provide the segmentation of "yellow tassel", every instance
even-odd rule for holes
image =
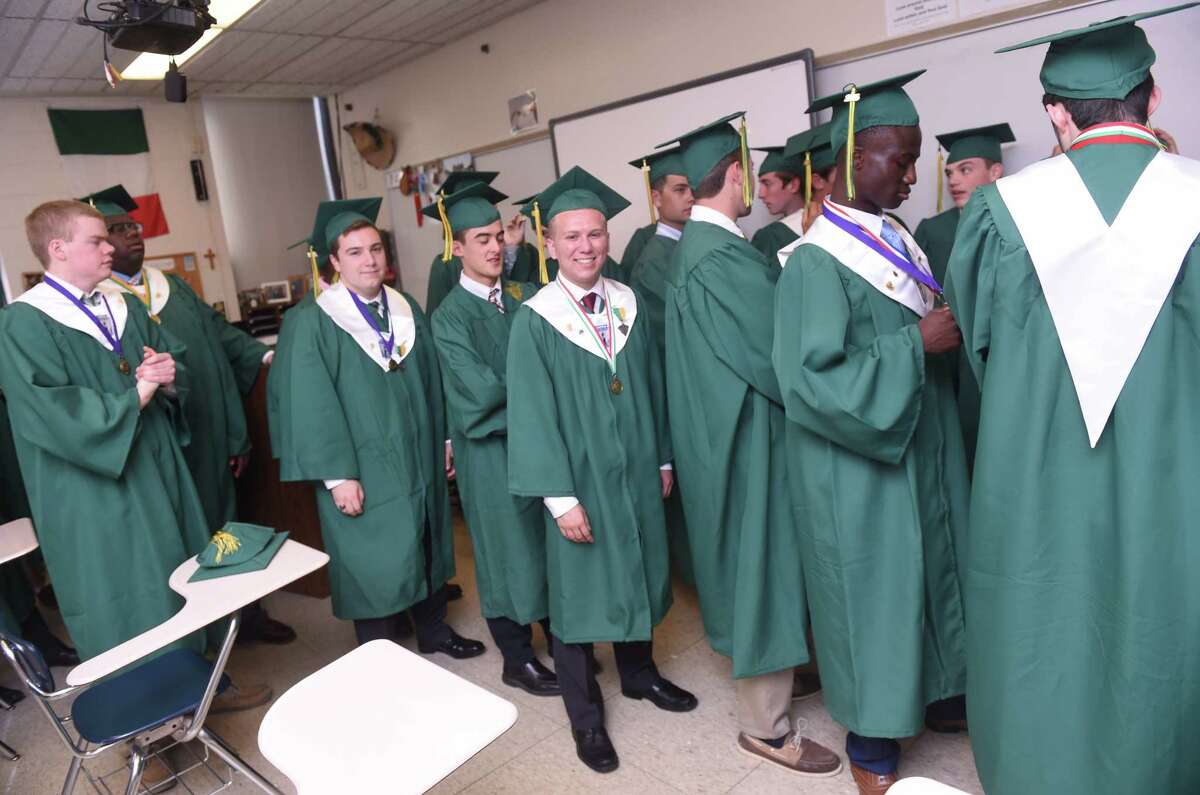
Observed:
[[[212,542],[217,548],[215,562],[220,563],[225,555],[230,555],[240,549],[241,543],[237,537],[226,531],[222,530],[214,534],[212,538]]]
[[[643,159],[642,166],[642,171],[647,195],[650,221],[651,224],[655,224],[657,221],[653,199],[650,172],[650,168],[646,159]]]
[[[855,142],[855,115],[856,103],[862,99],[855,84],[849,84],[844,90],[844,102],[849,104],[849,124],[847,136],[846,159],[845,165],[846,175],[847,198],[851,200],[855,199],[855,191],[853,177],[853,158]]]
[[[535,200],[533,204],[532,211],[535,225],[539,262],[539,274],[540,284],[545,285],[549,283],[548,272],[546,261],[544,236],[539,203]]]
[[[444,262],[448,262],[453,256],[453,231],[446,212],[444,200],[445,196],[444,192],[438,192],[437,205],[440,220],[442,224],[444,245],[442,258]]]
[[[937,197],[936,210],[939,215],[943,210],[943,196],[944,190],[943,186],[944,172],[944,161],[940,146],[937,152],[937,159],[936,163],[937,173],[936,177],[937,189]]]
[[[741,120],[739,132],[740,140],[741,159],[743,172],[743,199],[746,207],[751,207],[753,198],[753,188],[751,180],[749,151],[747,140],[747,128],[744,115]]]
[[[812,175],[811,152],[805,152],[804,168],[805,186],[805,202],[806,206],[811,203],[812,193]]]
[[[317,253],[314,247],[310,245],[307,251],[307,255],[310,262],[312,277],[314,297],[318,297],[321,291],[320,282],[320,276]]]

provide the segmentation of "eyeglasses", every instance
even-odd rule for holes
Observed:
[[[133,222],[125,222],[108,225],[108,230],[110,234],[127,235],[136,231],[137,234],[141,235],[144,228],[142,224]]]

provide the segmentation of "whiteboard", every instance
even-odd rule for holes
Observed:
[[[550,138],[544,137],[474,157],[474,169],[480,171],[495,171],[500,173],[491,185],[510,198],[497,206],[506,222],[520,210],[511,199],[522,198],[541,191],[556,179],[553,166],[553,154]],[[533,242],[533,235],[527,227],[527,241]]]
[[[906,86],[918,109],[924,139],[918,168],[918,180],[909,199],[896,212],[910,227],[936,212],[936,134],[1002,122],[1010,123],[1018,142],[1004,147],[1004,163],[1009,174],[1048,155],[1057,142],[1041,102],[1043,91],[1038,76],[1047,44],[996,56],[994,49],[1055,32],[1174,4],[1177,0],[1111,0],[1039,16],[817,70],[816,84],[819,97],[840,90],[847,82],[866,83],[922,67],[929,71]],[[1158,56],[1152,73],[1164,92],[1163,103],[1151,123],[1173,134],[1183,155],[1200,158],[1200,105],[1191,98],[1200,82],[1200,60],[1195,51],[1200,38],[1200,7],[1140,22]],[[953,206],[947,192],[944,208]]]
[[[746,111],[750,147],[783,145],[788,137],[809,128],[811,118],[805,111],[810,102],[812,84],[811,49],[793,54],[550,121],[556,168],[560,175],[578,164],[630,201],[632,206],[610,221],[611,251],[617,260],[634,230],[650,222],[642,173],[627,162],[653,151],[654,146],[735,111]],[[773,219],[756,201],[754,213],[740,223],[748,235]],[[762,153],[752,152],[751,156],[761,163]]]

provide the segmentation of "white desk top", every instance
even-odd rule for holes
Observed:
[[[36,549],[38,545],[32,522],[29,518],[22,518],[0,525],[0,564],[20,557]]]
[[[167,621],[75,667],[67,676],[67,684],[73,686],[86,685],[105,677],[273,592],[326,564],[330,558],[327,554],[288,539],[265,569],[257,571],[189,583],[188,579],[198,567],[195,557],[190,557],[175,570],[169,580],[170,587],[186,599],[184,607]]]
[[[428,790],[515,724],[518,709],[511,703],[392,642],[380,639],[359,647],[302,680],[275,700],[260,726],[258,741],[263,755],[292,780],[301,795],[341,792],[421,793]]]

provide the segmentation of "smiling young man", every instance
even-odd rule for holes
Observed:
[[[754,148],[767,154],[758,170],[758,197],[772,216],[783,216],[758,230],[751,240],[751,244],[763,254],[770,267],[775,268],[778,264],[776,256],[780,249],[796,240],[803,234],[806,203],[803,159],[787,156],[785,146]]]
[[[331,558],[329,568],[335,616],[353,621],[358,642],[396,638],[400,612],[411,608],[420,652],[466,658],[484,653],[483,643],[458,636],[446,623],[446,582],[455,568],[446,479],[452,468],[437,357],[428,323],[413,300],[383,284],[386,259],[380,234],[373,224],[381,199],[322,202],[317,212],[312,239],[322,241],[340,281],[317,296],[315,306],[286,316],[285,326],[296,324],[289,332],[287,382],[278,390],[291,396],[280,405],[281,480],[322,482],[317,498],[324,542]]]
[[[184,367],[176,365],[169,341],[136,298],[109,298],[95,288],[110,275],[113,251],[104,217],[92,207],[77,201],[54,201],[36,207],[24,221],[32,251],[46,269],[45,279],[0,313],[0,385],[6,398],[16,448],[40,544],[64,620],[81,658],[88,659],[168,620],[183,604],[167,583],[178,564],[204,545],[211,534],[179,444],[187,441],[180,398],[186,396]],[[186,642],[203,649],[199,633]]]
[[[1049,44],[1040,70],[1043,106],[1063,153],[977,190],[963,211],[950,261],[947,294],[961,323],[965,348],[983,393],[967,549],[965,555],[972,745],[982,785],[994,793],[1200,793],[1200,758],[1190,750],[1200,728],[1200,698],[1195,675],[1200,653],[1200,552],[1194,531],[1200,502],[1194,483],[1200,468],[1195,397],[1200,391],[1196,320],[1200,313],[1200,162],[1167,153],[1149,122],[1163,98],[1150,70],[1157,56],[1138,20],[1190,7],[1192,3],[1053,34],[1006,50]],[[1159,20],[1160,31],[1180,22]]]
[[[495,204],[507,197],[486,185],[476,183],[444,198],[441,211],[433,205],[423,211],[435,218],[442,212],[453,231],[453,253],[463,266],[458,285],[444,298],[431,320],[440,362],[455,458],[456,477],[464,513],[472,539],[481,610],[503,658],[502,682],[537,696],[560,695],[557,677],[538,660],[533,650],[531,624],[542,621],[549,643],[545,532],[540,499],[511,496],[508,492],[508,427],[506,361],[509,333],[519,305],[538,291],[535,285],[504,280],[505,231]]]
[[[623,695],[678,713],[696,708],[696,698],[659,674],[652,655],[652,630],[664,617],[672,602],[663,502],[672,491],[673,477],[658,349],[632,289],[601,275],[608,253],[607,220],[630,204],[583,169],[574,167],[534,199],[547,226],[547,252],[559,262],[559,276],[517,311],[508,344],[509,489],[515,496],[542,498],[554,661],[579,758],[596,772],[614,771],[620,762],[605,729],[603,697],[596,683],[592,643],[612,641]]]
[[[940,291],[916,242],[883,216],[908,198],[921,145],[918,113],[902,86],[923,72],[915,72],[818,99],[808,112],[834,108],[830,142],[838,151],[839,175],[829,199],[783,270],[775,297],[774,365],[787,417],[788,472],[801,531],[804,567],[826,705],[831,715],[848,729],[846,748],[855,782],[864,795],[885,792],[897,778],[901,738],[919,733],[927,705],[965,692],[965,628],[957,562],[967,516],[966,465],[952,386],[953,358],[939,355],[956,349],[961,341],[949,308],[935,306]]]
[[[832,776],[842,767],[837,755],[796,731],[790,717],[795,667],[810,662],[806,640],[805,595],[798,535],[787,492],[782,405],[770,360],[773,298],[779,269],[747,241],[735,221],[751,212],[753,178],[742,137],[730,122],[744,115],[738,112],[679,137],[681,163],[695,197],[691,217],[671,258],[666,297],[666,369],[671,425],[693,565],[706,634],[713,649],[731,658],[737,693],[738,747],[743,753],[801,775]]]
[[[945,133],[937,136],[938,145],[947,150],[943,172],[954,206],[932,217],[920,221],[913,236],[927,256],[932,273],[937,281],[944,284],[945,274],[962,209],[977,187],[993,183],[1005,175],[1000,145],[1016,141],[1011,129],[1007,123]]]

